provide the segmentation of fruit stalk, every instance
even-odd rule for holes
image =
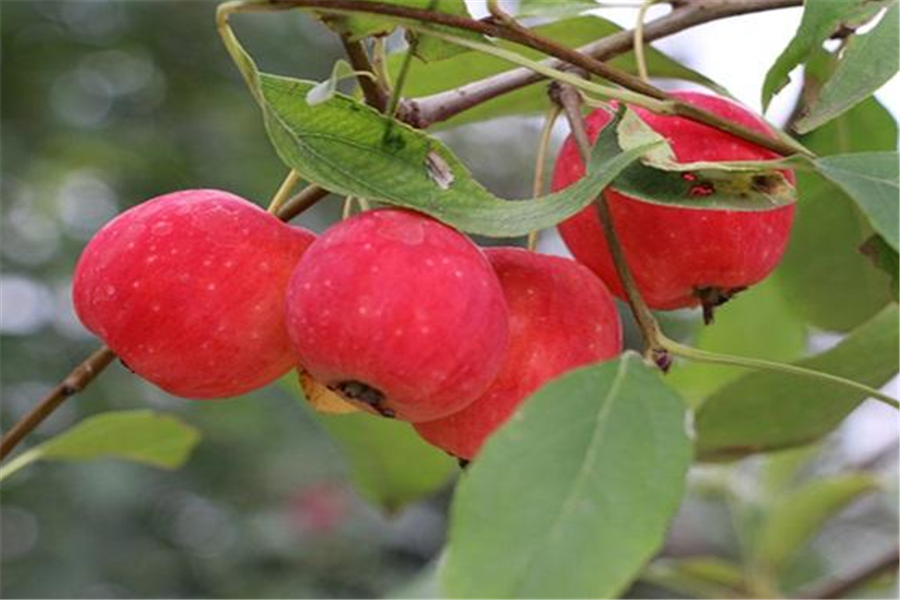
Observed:
[[[655,364],[665,373],[671,365],[671,357],[668,351],[661,343],[662,334],[655,318],[642,297],[631,272],[615,231],[607,200],[601,192],[594,203],[619,277],[622,283],[629,306],[644,340],[644,356]],[[592,147],[581,111],[581,96],[573,87],[556,82],[551,88],[551,98],[562,107],[570,126],[570,129],[579,149],[584,164],[589,164]]]
[[[288,222],[314,205],[320,200],[327,196],[330,192],[312,183],[283,203],[274,215],[283,221]]]
[[[277,216],[281,208],[289,198],[289,195],[300,179],[299,175],[295,170],[291,169],[288,173],[276,192],[269,204],[267,211]]]
[[[547,111],[540,137],[535,163],[532,194],[535,199],[545,194],[545,190],[546,160],[553,128],[560,112],[559,106],[555,104]],[[535,251],[537,246],[538,238],[538,231],[536,230],[529,233],[527,239],[527,248],[531,251]]]
[[[754,358],[713,353],[678,343],[664,336],[659,336],[659,341],[664,348],[673,355],[699,362],[740,367],[756,370],[777,372],[816,379],[833,383],[865,392],[875,399],[895,409],[900,409],[900,401],[876,389],[861,383],[824,372],[808,369],[790,364],[774,362]]]
[[[644,0],[639,9],[633,34],[635,59],[640,79],[645,82],[649,82],[649,74],[646,62],[644,44],[644,21],[648,10],[652,5],[657,3],[659,0]]]

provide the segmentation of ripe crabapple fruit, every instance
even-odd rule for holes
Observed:
[[[362,213],[330,228],[314,242],[298,265],[288,287],[288,329],[301,366],[318,381],[372,412],[409,421],[432,420],[457,411],[483,393],[499,371],[508,344],[508,313],[499,282],[483,252],[460,233],[424,215],[405,210],[383,209]]]
[[[102,228],[87,245],[76,267],[73,284],[74,307],[83,324],[106,342],[131,370],[172,394],[188,398],[207,399],[239,395],[269,383],[291,369],[294,362],[285,324],[284,295],[291,272],[315,236],[306,230],[289,226],[248,201],[224,191],[202,189],[181,191],[157,197],[124,212]]]
[[[593,362],[609,359],[621,352],[621,324],[611,295],[602,282],[587,268],[569,259],[537,254],[514,248],[499,248],[485,250],[500,280],[510,313],[510,346],[499,375],[484,394],[462,410],[442,419],[415,424],[415,428],[424,439],[461,459],[472,459],[488,436],[511,416],[522,400],[549,380],[571,369]]]
[[[775,268],[786,247],[795,210],[793,203],[764,210],[704,209],[655,203],[632,198],[610,187],[604,191],[618,238],[642,296],[652,309],[672,309],[702,304],[709,311],[735,293],[763,279]],[[727,133],[685,118],[659,115],[638,107],[632,107],[639,117],[655,131],[668,139],[678,162],[758,160],[777,158],[777,154]],[[621,298],[624,294],[594,206],[590,206],[557,226],[563,239],[575,258],[590,268]],[[756,131],[775,137],[766,124],[744,108],[726,99],[696,92],[676,92],[678,98]],[[551,189],[559,190],[578,180],[585,172],[577,147],[571,135],[564,143],[557,159]],[[593,141],[611,117],[607,112],[597,109],[587,119],[588,133]],[[702,208],[704,194],[697,194],[697,206]],[[793,173],[787,170],[783,175],[793,184]]]

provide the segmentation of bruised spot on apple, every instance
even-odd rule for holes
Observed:
[[[501,283],[510,314],[510,347],[499,375],[483,395],[462,410],[442,419],[413,424],[425,440],[463,460],[472,459],[490,434],[505,422],[526,397],[549,380],[579,366],[611,358],[620,353],[622,344],[621,324],[612,297],[602,282],[587,268],[569,259],[537,254],[512,247],[485,250]]]
[[[317,380],[355,404],[378,414],[414,422],[439,418],[458,411],[485,391],[499,371],[508,343],[508,313],[499,282],[483,252],[461,233],[426,216],[407,210],[383,209],[364,212],[331,227],[314,242],[300,261],[289,284],[287,302],[288,328],[300,367]]]
[[[247,200],[220,190],[199,189],[175,192],[152,199],[126,211],[104,226],[87,245],[76,267],[73,283],[74,307],[84,326],[104,340],[131,370],[170,393],[187,398],[205,399],[235,396],[266,385],[291,369],[294,362],[285,324],[284,297],[291,272],[315,236],[304,229],[288,226]]]
[[[611,187],[604,191],[618,238],[642,296],[651,308],[664,310],[703,305],[708,319],[713,307],[726,301],[735,293],[762,280],[776,267],[786,247],[795,210],[793,203],[766,210],[696,209],[648,202],[627,196]],[[727,133],[684,118],[655,114],[639,107],[631,107],[641,119],[669,141],[678,162],[761,160],[777,158],[777,154]],[[595,206],[590,206],[557,226],[561,236],[576,259],[594,271],[618,297],[624,298],[624,291],[616,271]],[[761,119],[729,100],[697,92],[675,92],[676,97],[754,130],[774,137],[773,133]],[[552,183],[553,191],[567,187],[584,175],[584,169],[576,144],[570,136],[563,144],[555,165]],[[596,110],[586,118],[589,135],[593,141],[611,118],[606,111]],[[698,184],[690,193],[699,205],[715,190]],[[794,183],[793,171],[784,171],[787,181]]]

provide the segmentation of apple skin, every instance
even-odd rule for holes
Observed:
[[[131,370],[170,393],[184,398],[207,399],[235,396],[262,387],[289,371],[294,362],[285,324],[284,297],[289,277],[300,257],[315,238],[311,232],[285,224],[247,200],[220,190],[194,189],[163,195],[131,208],[108,223],[89,241],[76,267],[73,283],[74,308],[83,324],[105,342]]]
[[[787,245],[795,210],[794,203],[763,211],[747,211],[716,209],[700,210],[640,201],[608,188],[604,191],[620,243],[643,298],[652,309],[672,309],[695,306],[701,302],[696,290],[717,287],[726,297],[765,278],[777,265]],[[638,107],[631,107],[656,132],[668,138],[678,162],[742,160],[765,160],[779,157],[775,153],[713,128],[684,118],[658,115]],[[559,232],[574,257],[594,271],[618,297],[625,298],[595,207],[591,205],[559,225]],[[695,92],[675,92],[678,98],[754,130],[775,136],[766,124],[746,109],[726,99]],[[583,177],[584,169],[575,141],[569,136],[560,150],[553,175],[552,188],[556,192]],[[588,133],[593,141],[610,118],[604,110],[597,110],[587,117]],[[794,184],[793,172],[785,171],[786,178]]]
[[[386,416],[414,422],[438,418],[457,411],[483,393],[499,371],[508,343],[508,313],[499,282],[483,252],[462,234],[426,216],[408,210],[383,209],[364,212],[333,226],[319,237],[298,264],[288,289],[288,329],[301,367],[315,379],[365,409]]]
[[[620,353],[622,348],[621,323],[612,297],[602,282],[587,268],[570,259],[532,253],[518,248],[494,248],[485,250],[500,280],[510,313],[510,346],[501,371],[486,393],[462,410],[442,419],[414,424],[416,431],[428,442],[461,459],[470,460],[475,456],[485,440],[510,417],[525,398],[548,381],[576,367],[612,358]]]

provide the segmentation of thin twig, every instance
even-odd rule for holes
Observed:
[[[644,23],[646,18],[646,14],[650,7],[658,1],[656,0],[644,0],[641,5],[638,11],[633,36],[633,42],[635,58],[639,76],[644,82],[649,82],[649,74],[646,62],[645,52],[644,31]]]
[[[900,549],[893,549],[872,563],[864,566],[847,575],[804,590],[797,594],[795,598],[828,600],[842,598],[849,593],[863,585],[873,578],[891,570],[896,572],[900,563]]]
[[[516,68],[449,90],[420,98],[407,100],[406,112],[414,117],[413,126],[424,128],[445,121],[475,106],[543,80],[545,77],[526,68]],[[685,4],[668,14],[646,24],[642,37],[646,43],[672,35],[704,23],[739,15],[798,6],[802,5],[802,0],[744,0],[738,1],[716,0],[696,0]],[[578,52],[591,56],[599,60],[608,60],[632,50],[634,31],[625,30],[577,48]],[[549,59],[544,63],[555,68],[563,66],[565,62],[555,59]]]
[[[762,371],[775,372],[821,380],[851,388],[867,395],[895,409],[900,410],[900,401],[870,386],[826,372],[812,370],[792,363],[782,363],[749,357],[715,353],[684,345],[674,341],[664,336],[659,336],[659,343],[673,355],[700,362],[746,368]]]
[[[661,332],[655,318],[643,299],[628,265],[625,255],[615,230],[613,220],[606,197],[602,192],[594,202],[607,244],[633,316],[643,336],[645,358],[651,360],[665,373],[671,365],[671,356],[661,343]],[[590,161],[592,146],[581,111],[582,100],[578,91],[570,86],[556,82],[551,88],[551,97],[562,107],[579,150],[585,169]]]
[[[289,194],[300,180],[300,176],[295,170],[291,169],[288,173],[271,200],[267,209],[269,213],[277,215],[284,204],[289,198]]]
[[[507,26],[507,30],[514,35],[505,35],[507,39],[535,49],[620,85],[625,88],[655,99],[670,102],[674,114],[708,125],[784,155],[790,155],[798,152],[809,154],[802,146],[796,145],[735,123],[721,116],[683,101],[642,79],[607,63],[567,47],[521,26]]]
[[[540,136],[535,163],[532,192],[532,197],[537,198],[544,195],[545,191],[546,167],[547,159],[552,131],[561,110],[557,104],[553,104],[546,115]],[[538,230],[530,231],[527,237],[527,249],[532,252],[536,250],[538,239]]]
[[[360,75],[357,78],[367,104],[384,113],[389,101],[389,94],[380,80],[373,80],[368,77]],[[350,63],[355,71],[368,72],[378,77],[377,73],[372,64],[362,42],[352,40],[344,34],[341,39]]]
[[[0,439],[0,460],[6,457],[17,445],[21,440],[38,426],[68,398],[80,392],[98,376],[117,356],[106,346],[101,346],[67,376],[46,396],[41,400]]]

